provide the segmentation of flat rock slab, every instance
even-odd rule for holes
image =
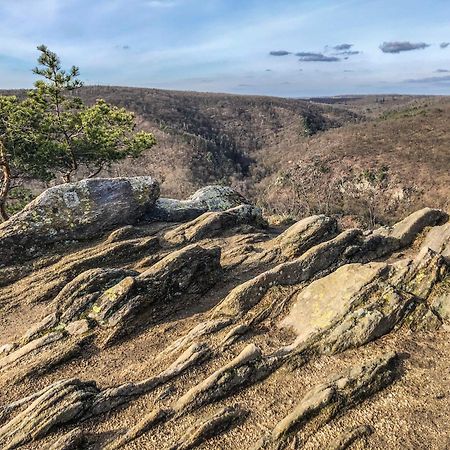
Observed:
[[[290,312],[285,319],[281,322],[281,326],[293,329],[298,336],[297,342],[303,341],[313,334],[329,327],[339,317],[346,313],[350,307],[355,296],[367,285],[376,280],[387,266],[383,263],[372,263],[368,264],[349,264],[341,267],[329,275],[313,282],[299,293]]]

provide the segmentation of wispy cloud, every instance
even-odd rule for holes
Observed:
[[[450,73],[450,70],[446,69],[438,69],[434,72],[437,73]]]
[[[310,52],[298,52],[294,54],[296,55],[294,56],[303,57],[319,57],[324,55],[320,53]]]
[[[335,56],[329,56],[322,53],[314,52],[296,52],[295,56],[299,57],[299,61],[304,62],[336,62],[341,60]],[[278,57],[290,55],[293,53],[288,51],[282,50],[277,51],[271,51],[269,54],[272,56],[276,56]],[[353,54],[357,54],[360,52],[353,52],[346,51],[338,54],[347,55]]]
[[[428,77],[416,79],[414,79],[404,80],[408,83],[426,83],[424,84],[431,83],[446,83],[444,84],[450,83],[450,75],[446,76],[434,77]]]
[[[414,43],[407,41],[394,41],[392,42],[385,42],[379,47],[383,53],[387,53],[396,54],[403,52],[424,49],[431,45],[423,42]]]
[[[342,51],[335,53],[335,55],[339,55],[352,56],[357,55],[361,53],[360,51]]]

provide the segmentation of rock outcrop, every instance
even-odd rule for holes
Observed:
[[[209,212],[202,215],[192,221],[182,225],[168,232],[164,235],[164,239],[172,245],[192,243],[202,239],[215,237],[219,235],[223,235],[225,232],[242,225],[246,225],[258,227],[265,226],[260,209],[250,205],[242,205],[220,212]]]
[[[370,263],[366,264],[349,264],[341,267],[327,276],[313,282],[298,294],[289,313],[281,323],[281,325],[289,327],[295,330],[299,342],[305,341],[312,335],[328,328],[339,318],[346,315],[355,303],[359,301],[362,291],[366,292],[372,288],[371,284],[376,280],[379,281],[387,271],[387,265],[383,263]]]
[[[101,198],[97,210],[82,211],[81,190],[73,214],[53,220],[50,198],[63,202],[67,187],[48,192],[0,228],[0,243],[3,254],[0,284],[0,448],[24,448],[28,450],[93,448],[106,449],[227,449],[350,448],[355,442],[367,448],[444,448],[448,418],[448,331],[450,327],[450,230],[445,211],[425,208],[393,226],[370,231],[356,229],[340,230],[335,219],[321,215],[305,218],[288,228],[270,228],[259,210],[227,187],[207,187],[185,201],[157,200],[157,186],[150,178],[137,185],[121,179],[95,190],[99,180],[86,181]],[[14,252],[29,239],[40,244],[21,258],[13,258],[13,249],[5,247],[13,236],[19,236]],[[101,189],[117,184],[120,200]],[[57,233],[45,234],[52,222]],[[134,188],[144,197],[133,197]]]

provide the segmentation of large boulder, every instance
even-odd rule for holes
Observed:
[[[230,187],[215,185],[211,185],[200,189],[186,200],[179,200],[167,198],[159,198],[146,216],[147,220],[175,222],[185,222],[196,218],[207,211],[224,211],[242,204],[250,204],[245,198]]]
[[[21,211],[0,226],[0,265],[6,264],[10,261],[39,254],[42,249],[49,244],[62,241],[79,240],[94,238],[115,227],[136,223],[153,206],[159,195],[159,185],[152,177],[135,177],[129,178],[89,179],[53,187],[45,191]]]
[[[200,189],[193,194],[190,198],[190,200],[198,203],[213,211],[225,210],[241,204],[248,204],[247,200],[233,189],[227,186],[211,185]]]

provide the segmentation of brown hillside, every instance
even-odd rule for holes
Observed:
[[[334,176],[349,172],[358,173],[371,170],[375,171],[384,166],[388,169],[389,183],[389,191],[393,193],[404,191],[409,197],[400,202],[388,211],[392,218],[398,218],[402,211],[409,212],[428,203],[444,208],[449,208],[450,162],[450,132],[448,128],[450,117],[450,99],[416,100],[413,105],[384,112],[376,118],[319,133],[302,142],[298,141],[292,144],[284,143],[273,149],[267,148],[261,156],[261,164],[275,168],[271,177],[261,181],[255,189],[264,189],[275,184],[280,175],[295,172],[299,160],[307,164],[314,160],[318,160],[330,170],[317,180],[318,184],[316,194],[319,199],[324,193],[324,188]],[[276,187],[267,199],[267,204],[286,193],[287,186]],[[380,217],[386,221],[390,221],[380,208]],[[358,214],[350,209],[348,212]],[[387,210],[389,205],[385,204]]]
[[[197,93],[114,87],[86,87],[80,93],[89,103],[100,97],[112,103],[132,110],[139,116],[140,126],[155,133],[159,144],[156,150],[142,158],[139,165],[125,164],[114,170],[113,174],[124,174],[141,175],[149,171],[165,181],[163,188],[164,194],[180,198],[187,195],[200,186],[214,182],[228,183],[232,180],[245,180],[251,176],[251,171],[257,162],[257,154],[262,150],[283,142],[287,142],[335,127],[341,126],[345,123],[358,120],[358,115],[345,110],[298,100],[266,97]]]
[[[162,182],[162,195],[182,199],[203,185],[214,183],[231,185],[272,214],[297,218],[314,213],[338,214],[347,224],[360,223],[371,226],[377,223],[391,223],[407,213],[426,205],[449,209],[450,133],[448,127],[450,112],[450,99],[446,97],[379,96],[349,96],[304,100],[219,94],[182,92],[135,88],[91,86],[83,88],[79,94],[90,103],[100,98],[135,111],[141,128],[152,131],[157,138],[159,145],[136,161],[130,160],[114,166],[102,174],[111,176],[152,175]]]
[[[383,188],[384,200],[377,207],[377,221],[383,223],[395,221],[404,214],[426,205],[448,208],[448,187],[450,180],[450,132],[447,125],[450,118],[450,99],[405,96],[359,97],[335,101],[332,105],[310,101],[275,98],[163,91],[146,89],[93,87],[84,89],[83,96],[91,102],[97,96],[137,112],[142,127],[154,131],[160,143],[154,152],[150,152],[137,164],[130,162],[115,168],[110,173],[114,175],[138,175],[153,173],[163,180],[162,189],[164,195],[182,198],[206,183],[219,183],[230,184],[272,213],[287,214],[299,217],[311,212],[322,212],[356,216],[357,220],[364,220],[365,198],[355,205],[351,198],[338,199],[325,212],[322,205],[315,205],[307,212],[289,185],[279,182],[289,172],[297,185],[304,185],[319,200],[331,178],[357,176],[365,171],[376,171],[383,167],[387,167],[389,180]],[[318,160],[327,167],[327,172],[311,177],[296,173],[296,165],[308,166],[311,161]]]

